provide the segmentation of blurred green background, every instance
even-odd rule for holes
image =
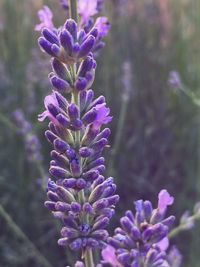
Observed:
[[[139,198],[149,199],[156,203],[158,190],[165,188],[175,197],[175,203],[170,211],[177,216],[176,225],[182,213],[186,210],[192,210],[195,202],[200,201],[200,172],[199,168],[200,116],[199,108],[186,94],[171,89],[167,83],[170,70],[177,70],[180,74],[183,83],[196,97],[200,96],[200,0],[107,0],[104,12],[109,18],[112,26],[110,34],[106,41],[106,46],[98,59],[97,75],[94,87],[97,95],[104,94],[114,119],[111,125],[112,133],[110,140],[111,149],[107,151],[107,175],[113,175],[116,180],[121,200],[111,226],[111,231],[116,226],[119,216],[123,214],[125,209],[132,208],[133,201]],[[57,239],[59,235],[59,226],[43,205],[46,195],[41,185],[48,175],[50,145],[46,141],[43,134],[47,125],[37,123],[37,116],[43,109],[43,99],[50,91],[48,76],[50,68],[48,60],[37,47],[38,33],[34,31],[35,24],[38,23],[37,12],[44,4],[48,4],[54,12],[54,21],[58,26],[66,20],[66,14],[59,4],[59,0],[0,0],[0,267],[61,267],[71,262],[71,256],[64,249],[57,246]],[[190,231],[182,233],[171,241],[177,245],[184,257],[183,267],[200,267],[199,249],[200,245],[200,223],[197,222],[195,228]],[[41,151],[43,159],[28,159],[24,136],[19,134],[19,130],[13,120],[13,112],[18,108],[22,109],[26,118],[33,126],[31,133],[37,135],[42,145]]]

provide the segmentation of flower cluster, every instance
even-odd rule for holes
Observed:
[[[69,244],[71,249],[76,250],[86,246],[95,247],[101,245],[101,241],[105,241],[109,234],[104,229],[107,225],[114,212],[113,208],[118,200],[118,196],[114,195],[116,188],[112,178],[105,179],[101,174],[105,170],[104,159],[101,155],[108,142],[108,137],[110,133],[109,129],[100,130],[102,124],[108,123],[111,119],[109,115],[109,109],[105,107],[104,97],[100,97],[93,101],[94,94],[92,90],[85,91],[79,93],[80,99],[80,107],[72,102],[70,103],[59,93],[54,91],[52,95],[45,97],[45,103],[46,111],[38,117],[42,120],[47,117],[50,119],[49,129],[45,134],[47,138],[52,144],[54,149],[51,153],[52,159],[50,169],[50,174],[57,179],[56,183],[50,180],[48,184],[48,194],[49,200],[45,204],[53,213],[55,217],[59,218],[63,221],[64,226],[61,232],[62,237],[59,241],[60,246]],[[76,144],[76,136],[77,132],[80,136],[80,143]],[[80,195],[84,192],[84,196]]]
[[[58,241],[58,245],[64,246],[68,245],[73,250],[84,250],[88,248],[102,248],[108,237],[108,233],[105,229],[108,225],[110,219],[114,213],[114,206],[118,200],[118,195],[113,195],[116,188],[111,178],[106,179],[102,176],[99,176],[92,185],[85,187],[85,180],[80,178],[78,179],[72,178],[61,180],[56,183],[50,180],[48,186],[48,195],[49,201],[45,201],[45,206],[50,209],[55,217],[61,219],[64,225],[61,231],[61,237]],[[85,189],[86,195],[81,199],[80,193],[83,186]]]
[[[42,50],[51,56],[52,72],[48,75],[52,86],[52,93],[44,98],[45,111],[39,115],[38,121],[49,120],[48,130],[44,134],[53,147],[49,171],[51,176],[47,185],[47,193],[48,199],[44,204],[52,213],[54,217],[60,219],[62,223],[61,236],[57,243],[62,246],[67,246],[74,251],[81,251],[84,262],[77,261],[75,267],[95,266],[91,253],[94,248],[102,249],[103,262],[96,266],[103,266],[105,262],[117,267],[169,267],[165,251],[168,245],[168,231],[174,220],[174,216],[165,218],[167,207],[173,203],[173,199],[166,190],[162,190],[159,195],[158,207],[153,209],[151,202],[140,200],[135,202],[136,215],[129,211],[120,220],[121,226],[115,230],[115,235],[110,238],[106,228],[115,211],[115,206],[120,198],[116,193],[116,187],[112,177],[107,178],[103,176],[105,169],[105,160],[102,154],[104,150],[108,145],[108,138],[110,134],[109,128],[101,128],[111,121],[110,110],[106,105],[104,96],[95,97],[94,92],[91,88],[95,77],[95,72],[97,65],[95,59],[96,51],[103,47],[102,38],[107,35],[110,26],[106,17],[98,17],[95,22],[90,18],[98,13],[103,1],[78,0],[78,12],[81,17],[80,23],[71,18],[66,20],[63,26],[57,29],[46,21],[40,22],[51,27],[42,27],[42,35],[39,39],[39,44]],[[68,9],[68,1],[60,1]],[[50,20],[53,18],[46,9]]]
[[[167,209],[167,206],[173,204],[173,197],[170,196],[166,190],[162,190],[159,194],[158,208],[153,209],[151,202],[147,201],[139,200],[135,202],[135,207],[136,211],[135,215],[130,211],[125,212],[125,216],[120,219],[121,227],[116,228],[114,236],[108,239],[109,244],[115,248],[116,260],[123,266],[129,267],[133,266],[144,267],[166,267],[170,265],[168,265],[165,251],[168,246],[168,240],[167,235],[168,235],[170,226],[173,224],[175,218],[172,216],[165,218],[165,214]]]
[[[54,216],[62,221],[61,237],[57,243],[62,246],[68,246],[72,250],[82,250],[83,254],[88,249],[99,248],[103,246],[108,237],[108,233],[105,229],[114,213],[114,208],[119,198],[115,193],[116,187],[111,176],[106,179],[103,175],[105,168],[105,160],[101,153],[108,144],[108,139],[110,132],[109,128],[102,129],[102,125],[109,123],[113,118],[109,116],[110,110],[106,106],[105,100],[104,96],[94,97],[94,92],[91,88],[94,78],[96,66],[96,62],[94,58],[94,53],[99,48],[100,40],[105,34],[99,31],[99,26],[93,26],[87,31],[79,26],[73,19],[67,19],[63,27],[56,29],[43,28],[42,33],[42,37],[39,38],[39,44],[43,51],[51,56],[52,68],[49,78],[53,88],[52,94],[46,96],[44,103],[46,110],[39,117],[40,122],[47,118],[50,120],[49,129],[45,133],[47,139],[53,146],[49,172],[54,179],[50,178],[47,187],[48,201],[45,202],[45,206],[52,212]]]
[[[93,51],[95,57],[98,51],[105,45],[102,39],[108,34],[110,27],[107,17],[98,17],[95,22],[92,16],[96,15],[101,10],[103,5],[103,1],[97,0],[84,0],[86,1],[79,0],[78,3],[78,11],[81,18],[81,22],[79,26],[73,20],[69,21],[62,27],[56,29],[52,21],[53,17],[52,11],[50,10],[48,6],[44,6],[43,9],[39,10],[38,15],[41,23],[35,26],[35,30],[40,31],[44,30],[43,37],[39,39],[39,43],[42,48],[49,54],[54,57],[58,57],[61,62],[68,64],[76,62],[81,58],[85,57],[89,51]],[[62,8],[68,9],[69,7],[68,1],[61,1]]]

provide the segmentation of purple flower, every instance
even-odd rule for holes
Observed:
[[[105,169],[105,159],[102,154],[107,144],[110,133],[109,128],[101,129],[102,125],[109,123],[112,119],[109,109],[106,105],[104,96],[95,97],[94,91],[90,89],[94,81],[96,65],[94,58],[94,53],[104,46],[102,39],[107,34],[110,27],[107,18],[103,17],[98,18],[94,26],[92,16],[96,15],[102,3],[102,0],[78,0],[78,11],[81,16],[81,23],[79,24],[73,19],[67,19],[64,25],[58,29],[54,29],[52,21],[52,13],[47,6],[38,12],[41,23],[35,27],[37,31],[43,29],[38,42],[43,51],[51,56],[52,72],[49,76],[50,82],[56,91],[44,98],[45,111],[38,118],[40,122],[47,118],[50,120],[45,136],[52,146],[51,157],[49,172],[51,176],[47,185],[47,193],[48,199],[44,204],[52,213],[54,217],[62,222],[61,236],[58,241],[59,246],[66,246],[74,251],[82,251],[82,255],[88,257],[85,252],[103,248],[106,244],[110,245],[101,252],[105,263],[109,263],[116,267],[135,267],[144,263],[146,267],[160,266],[167,267],[165,250],[168,244],[167,236],[171,225],[174,221],[174,216],[165,217],[166,208],[173,203],[173,199],[166,190],[162,190],[159,195],[158,208],[153,209],[151,202],[140,200],[135,202],[135,214],[128,210],[120,220],[120,227],[115,230],[115,235],[111,238],[106,228],[115,212],[115,207],[119,200],[119,196],[115,194],[116,186],[112,177],[107,178],[103,176]],[[27,141],[33,151],[38,146],[37,139],[31,138]],[[84,263],[77,261],[75,266],[84,267]],[[90,264],[95,267],[95,262]]]
[[[53,29],[54,27],[52,20],[53,16],[52,12],[49,7],[45,5],[46,6],[42,6],[44,7],[38,11],[38,16],[41,23],[36,25],[35,28],[36,31],[40,31],[44,28]]]
[[[62,64],[66,64],[65,68],[70,66],[78,62],[82,59],[84,59],[88,56],[93,57],[91,53],[93,51],[94,47],[98,41],[98,31],[94,28],[90,31],[86,33],[85,29],[78,30],[78,26],[76,22],[72,19],[68,19],[65,23],[65,25],[57,31],[45,28],[42,32],[42,36],[38,40],[38,42],[43,51],[55,58]]]
[[[69,1],[67,0],[60,0],[61,5],[63,8],[64,9],[68,10],[69,8]]]
[[[161,213],[164,213],[166,211],[167,207],[168,206],[172,205],[174,201],[174,198],[171,196],[170,195],[167,191],[168,190],[163,189],[165,190],[161,190],[158,197],[158,208]]]
[[[101,12],[103,8],[104,2],[104,0],[97,0],[97,8],[98,12]]]
[[[76,21],[72,19],[68,19],[60,29],[54,31],[52,21],[52,15],[47,8],[39,12],[41,24],[37,25],[36,29],[42,29],[42,35],[38,41],[41,48],[52,57],[52,66],[53,72],[49,76],[52,85],[58,91],[54,91],[44,99],[45,111],[39,115],[39,121],[43,121],[46,118],[50,119],[49,128],[45,133],[46,138],[53,146],[49,171],[56,181],[50,179],[47,188],[48,201],[45,202],[45,206],[52,212],[54,216],[62,221],[63,226],[61,232],[61,237],[57,243],[62,246],[67,246],[74,251],[101,248],[104,246],[109,235],[105,229],[114,213],[115,206],[119,200],[119,196],[115,194],[116,186],[111,177],[106,179],[102,174],[105,170],[105,160],[102,156],[103,149],[108,144],[109,129],[101,130],[101,126],[111,121],[110,110],[106,106],[103,95],[94,100],[94,93],[90,88],[93,83],[95,74],[96,64],[93,53],[100,43],[107,29],[104,24],[105,20],[99,26],[100,36],[96,27],[88,26],[88,31],[84,28],[80,28]],[[86,23],[89,18],[97,13],[97,2],[92,0],[79,1],[79,12],[82,17],[82,24]],[[66,98],[59,93],[68,93],[72,95]],[[29,140],[31,144],[33,148],[37,143],[33,140]],[[78,262],[76,266],[82,266],[82,262]],[[80,135],[76,135],[76,131],[79,131]],[[80,101],[74,96],[79,96]],[[50,27],[47,25],[50,21]],[[84,194],[84,198],[80,197]],[[77,144],[77,137],[79,140]]]
[[[59,104],[55,94],[55,92],[53,92],[53,93],[45,97],[44,102],[45,107],[46,109],[42,114],[38,115],[38,119],[40,122],[44,121],[46,117],[48,117],[50,121],[51,121],[56,124],[58,124],[58,121],[57,120],[50,110],[51,107],[59,108]]]
[[[81,18],[81,23],[82,25],[86,24],[91,16],[93,16],[98,13],[97,6],[97,0],[79,0],[78,3],[78,13],[80,14]]]
[[[157,243],[157,245],[160,249],[162,251],[166,251],[169,246],[169,241],[168,237],[163,238],[162,240]]]
[[[51,174],[52,174],[61,180],[57,184],[51,180],[49,182],[47,192],[49,200],[44,203],[46,207],[53,212],[54,216],[61,220],[64,225],[61,231],[61,237],[58,241],[58,245],[64,246],[69,245],[70,249],[75,251],[77,250],[89,248],[100,248],[106,241],[108,237],[108,233],[105,229],[114,213],[114,207],[120,198],[115,194],[116,187],[113,183],[113,179],[111,178],[105,179],[102,175],[95,181],[90,189],[90,193],[87,200],[89,202],[81,203],[77,203],[71,187],[79,192],[82,187],[78,190],[75,186],[77,186],[80,179],[64,178],[71,174],[67,171],[54,165],[50,170]],[[80,216],[83,218],[87,217],[89,221],[80,220]]]
[[[95,106],[95,110],[97,111],[97,115],[95,120],[92,125],[93,125],[94,130],[95,129],[99,129],[103,124],[107,124],[107,123],[111,122],[112,118],[110,115],[109,117],[110,109],[105,106],[107,104],[103,103],[103,104],[99,104]]]
[[[103,261],[102,263],[109,264],[113,267],[121,267],[122,265],[118,262],[117,257],[115,253],[116,252],[115,248],[109,245],[107,246],[105,246],[107,247],[103,249],[101,253]]]
[[[79,84],[75,81],[75,87],[69,93],[75,93],[80,95],[80,104],[73,101],[73,98],[67,99],[56,91],[44,98],[44,104],[46,109],[39,117],[39,121],[43,121],[47,117],[50,121],[49,126],[49,130],[45,132],[45,136],[52,145],[54,149],[51,154],[52,159],[49,171],[56,181],[48,183],[47,193],[49,200],[45,202],[45,206],[52,212],[54,216],[62,221],[63,225],[61,232],[61,238],[57,241],[60,246],[68,246],[73,251],[83,250],[90,248],[101,248],[105,243],[109,235],[105,229],[114,213],[114,208],[119,199],[119,195],[115,195],[116,187],[111,177],[106,179],[102,174],[105,170],[105,160],[102,156],[103,149],[108,144],[109,129],[105,129],[101,131],[101,125],[108,123],[112,119],[109,115],[110,110],[106,106],[105,99],[102,95],[94,100],[94,92],[86,87],[93,82],[94,70],[96,64],[91,53],[85,58],[80,57],[82,64],[79,70]],[[52,62],[52,67],[55,72],[57,79],[64,79],[66,75],[66,69],[69,65],[59,60],[61,58],[54,58]],[[87,203],[76,202],[76,196],[82,190],[87,193]],[[66,25],[73,35],[76,33],[77,25],[73,20],[67,20]],[[74,141],[75,131],[81,131],[82,139],[78,148]],[[52,33],[43,31],[43,35],[57,43],[56,37]],[[65,49],[69,48],[69,35],[66,30],[64,33],[63,45],[68,44]],[[88,52],[87,46],[82,50],[86,56]],[[81,83],[86,79],[86,86]],[[59,87],[54,81],[53,85]],[[87,218],[87,220],[83,220],[79,218]],[[77,63],[73,62],[75,68]],[[49,79],[53,80],[51,74]],[[72,81],[72,76],[68,78]]]
[[[78,261],[75,263],[75,267],[85,267],[84,263],[82,261]]]
[[[180,267],[182,262],[182,256],[180,252],[177,248],[176,246],[173,246],[170,250],[168,254],[168,255],[167,259],[170,265],[170,267]]]
[[[107,17],[98,17],[95,23],[94,27],[97,28],[98,32],[98,36],[101,38],[105,37],[108,33],[110,29],[110,24]]]
[[[170,71],[168,80],[168,84],[173,87],[178,89],[182,87],[182,83],[181,78],[178,72],[179,71],[174,70],[172,71]]]
[[[160,213],[160,209],[153,209],[151,202],[147,201],[139,200],[135,202],[135,209],[136,211],[135,216],[130,210],[125,212],[125,216],[120,219],[120,227],[115,229],[115,236],[108,238],[108,243],[116,249],[117,260],[124,266],[130,267],[131,266],[140,266],[140,263],[145,263],[145,267],[160,266],[168,266],[166,259],[166,255],[165,251],[168,245],[168,238],[167,238],[170,227],[174,221],[174,215],[167,218],[164,217],[165,213]],[[158,260],[161,265],[156,265]],[[162,190],[161,192],[162,194],[167,190]]]

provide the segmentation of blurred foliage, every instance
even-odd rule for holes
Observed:
[[[186,95],[172,91],[167,84],[169,72],[173,69],[178,70],[185,85],[198,96],[200,92],[200,2],[196,0],[112,0],[106,2],[106,12],[112,24],[111,32],[107,40],[107,45],[98,61],[99,66],[95,85],[96,95],[104,94],[114,117],[112,124],[111,148],[107,153],[108,170],[106,175],[113,175],[116,179],[121,200],[111,230],[116,226],[119,217],[125,209],[132,208],[132,202],[140,197],[156,201],[157,192],[162,188],[167,188],[176,200],[172,211],[179,217],[187,209],[191,209],[200,198],[199,144],[200,140],[199,126],[200,110]],[[58,25],[64,22],[66,14],[59,5],[59,1],[25,0],[0,0],[0,106],[0,235],[0,266],[5,267],[48,266],[64,266],[72,260],[64,249],[57,246],[59,228],[54,219],[42,205],[46,196],[39,182],[48,170],[49,152],[50,148],[43,135],[46,125],[37,123],[37,114],[43,110],[43,98],[48,92],[50,85],[47,78],[50,66],[47,58],[37,49],[37,40],[38,34],[34,32],[34,26],[37,22],[37,11],[45,2],[55,11],[55,20]],[[41,140],[44,158],[43,162],[28,162],[23,137],[19,136],[12,118],[12,112],[19,107],[23,109],[27,118],[33,125],[33,130]],[[184,256],[184,267],[198,267],[200,263],[199,255],[200,237],[200,224],[190,232],[182,233],[172,243],[177,244]],[[130,84],[126,84],[127,78],[123,66],[128,61]]]

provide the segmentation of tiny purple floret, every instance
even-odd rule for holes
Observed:
[[[158,196],[158,208],[161,213],[164,213],[166,211],[167,207],[168,206],[172,205],[174,201],[174,198],[171,196],[170,195],[167,191],[168,190],[162,189],[164,190],[161,190]]]
[[[113,117],[109,116],[110,110],[111,109],[107,108],[105,103],[101,104],[99,104],[95,106],[96,112],[97,110],[97,115],[95,120],[92,125],[93,125],[93,129],[99,129],[103,124],[107,124],[107,123],[111,122],[112,118]]]
[[[53,16],[52,12],[49,7],[45,5],[46,6],[42,6],[44,7],[38,11],[38,16],[41,23],[36,25],[35,27],[35,31],[40,31],[44,28],[53,29],[54,27],[52,20]]]

